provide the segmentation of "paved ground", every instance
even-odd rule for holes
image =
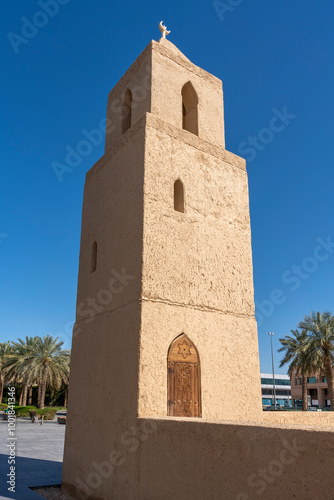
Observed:
[[[42,500],[41,496],[29,489],[30,486],[41,486],[61,483],[62,466],[65,430],[65,425],[59,425],[56,420],[52,421],[45,421],[42,426],[38,422],[33,423],[28,419],[17,419],[16,424],[16,492],[15,494],[8,491],[7,476],[9,472],[8,455],[8,446],[10,437],[8,433],[8,422],[3,420],[1,414],[0,419],[0,500],[6,499],[33,500]]]

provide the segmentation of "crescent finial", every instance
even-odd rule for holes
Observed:
[[[167,30],[166,26],[163,25],[163,21],[161,21],[159,25],[159,28],[162,34],[162,37],[165,38],[166,38],[166,35],[168,35],[172,32]]]

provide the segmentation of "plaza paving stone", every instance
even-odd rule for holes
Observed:
[[[59,425],[56,419],[52,421],[45,421],[42,426],[38,422],[32,423],[28,418],[24,419],[18,418],[16,422],[16,489],[15,494],[8,491],[7,476],[9,472],[8,457],[8,422],[2,419],[2,415],[0,415],[0,500],[6,499],[33,500],[42,500],[42,497],[28,487],[61,484],[63,452],[64,447],[65,425]]]

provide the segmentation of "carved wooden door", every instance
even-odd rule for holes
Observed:
[[[198,353],[196,348],[190,339],[184,333],[174,340],[170,347],[168,354],[168,416],[191,417],[201,417],[201,397],[200,374],[200,362]]]

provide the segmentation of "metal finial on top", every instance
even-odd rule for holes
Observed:
[[[172,32],[167,30],[166,26],[163,25],[163,21],[161,21],[159,25],[159,28],[162,34],[162,37],[165,38],[166,38],[166,35],[168,35]]]

